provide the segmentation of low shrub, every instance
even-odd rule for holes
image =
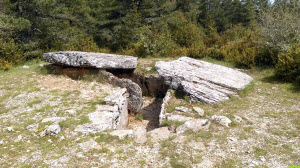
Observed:
[[[283,53],[280,53],[278,56],[278,61],[275,67],[275,71],[276,75],[287,80],[292,81],[296,80],[296,81],[300,83],[300,44],[294,44],[293,46],[289,48],[287,52]]]
[[[13,65],[24,61],[23,53],[21,49],[18,44],[17,44],[12,40],[5,40],[0,38],[0,69],[2,70],[6,70],[10,68]]]

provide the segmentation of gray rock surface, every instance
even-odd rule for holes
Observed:
[[[212,120],[221,125],[227,127],[229,127],[229,125],[232,121],[228,118],[224,116],[213,115],[212,118]]]
[[[95,112],[88,114],[89,120],[92,122],[77,126],[75,130],[75,131],[84,133],[85,134],[100,132],[107,130],[114,129],[124,129],[127,127],[128,121],[128,108],[127,110],[128,102],[128,94],[126,90],[127,89],[121,89],[103,99],[105,101],[107,105],[103,105],[97,106],[97,110]]]
[[[193,107],[193,110],[198,113],[199,116],[202,117],[204,116],[204,110],[202,108],[198,107]]]
[[[110,131],[110,135],[119,137],[119,139],[132,138],[134,138],[134,131],[132,130],[115,130],[111,132]]]
[[[48,62],[56,64],[69,66],[78,67],[86,67],[104,69],[134,69],[137,67],[138,61],[137,57],[122,55],[118,55],[102,53],[85,52],[73,51],[62,51],[58,52],[54,52],[46,53],[42,57]]]
[[[196,132],[200,130],[208,130],[210,125],[210,121],[209,121],[206,119],[192,119],[194,120],[190,120],[186,122],[182,125],[178,127],[177,128],[176,130],[177,134],[183,133],[188,130],[190,130],[194,132]]]
[[[177,60],[168,62],[161,61],[157,62],[155,66],[160,76],[164,77],[165,83],[173,89],[179,89],[183,91],[189,95],[192,102],[218,103],[218,102],[229,99],[229,95],[233,95],[237,94],[237,91],[243,89],[253,80],[250,76],[246,74],[233,69],[199,60],[194,59],[187,57],[182,57]]]
[[[170,135],[170,131],[169,131],[168,127],[160,127],[162,128],[157,128],[153,130],[148,132],[148,135],[150,135],[151,141],[156,142],[169,139]]]
[[[163,102],[161,106],[161,109],[159,117],[159,124],[161,125],[163,122],[164,121],[166,120],[166,111],[168,104],[169,101],[172,97],[172,95],[170,91],[168,91],[163,99]]]
[[[49,136],[54,136],[58,135],[61,131],[61,129],[59,125],[57,124],[53,124],[51,125],[46,127],[39,135],[40,137]]]
[[[186,107],[182,106],[177,106],[179,107],[175,107],[176,112],[180,112],[185,113],[192,112],[192,110]]]

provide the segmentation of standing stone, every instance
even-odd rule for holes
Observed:
[[[62,51],[58,52],[54,52],[46,53],[42,57],[48,62],[60,65],[70,66],[77,67],[95,68],[102,69],[134,69],[137,67],[138,61],[137,57],[123,55],[119,55],[102,53],[84,52],[74,51]]]
[[[161,106],[161,109],[159,117],[159,123],[161,126],[164,120],[165,122],[167,115],[166,117],[166,113],[165,115],[168,104],[169,101],[172,97],[171,91],[168,91],[163,99],[163,102]]]
[[[194,59],[187,57],[182,57],[177,60],[168,62],[161,61],[157,62],[155,66],[160,76],[164,77],[164,82],[168,85],[173,89],[178,89],[184,91],[190,98],[192,102],[217,103],[224,100],[228,100],[230,95],[236,95],[238,90],[244,89],[253,79],[246,74],[233,69],[199,60]]]

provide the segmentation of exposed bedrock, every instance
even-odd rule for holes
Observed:
[[[62,51],[58,52],[54,52],[46,53],[42,57],[48,62],[60,65],[76,67],[96,68],[99,69],[134,69],[137,67],[138,61],[137,57],[123,55],[119,55],[102,53],[84,52],[74,51]]]
[[[237,94],[237,91],[243,89],[253,80],[250,76],[246,74],[233,69],[199,60],[194,59],[187,57],[182,57],[177,60],[168,62],[161,61],[157,62],[155,66],[160,76],[162,76],[166,85],[168,85],[173,89],[178,89],[183,91],[188,94],[192,102],[217,103],[224,100],[228,100],[230,95],[234,95]]]

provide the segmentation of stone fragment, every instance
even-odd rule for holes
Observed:
[[[146,133],[146,129],[141,127],[138,127],[134,129],[134,137],[136,142],[139,143],[145,143],[147,139]]]
[[[132,130],[115,130],[111,132],[110,131],[110,135],[119,137],[119,139],[132,138],[134,138],[134,131]]]
[[[176,130],[177,134],[183,133],[188,130],[190,130],[194,132],[196,132],[200,130],[208,130],[210,125],[210,121],[209,121],[206,119],[195,119],[187,121],[184,124],[178,127],[177,128]]]
[[[68,110],[66,110],[66,113],[70,115],[75,116],[76,114],[76,110],[72,109]]]
[[[228,100],[230,95],[236,95],[238,90],[244,89],[253,79],[246,74],[233,69],[199,60],[194,59],[187,57],[182,57],[177,60],[168,62],[161,61],[157,62],[155,66],[160,76],[164,77],[164,82],[168,85],[173,89],[179,89],[186,93],[190,98],[192,102],[217,103],[224,100]]]
[[[212,118],[212,120],[221,125],[227,127],[229,127],[229,125],[232,121],[228,118],[224,116],[213,115]]]
[[[137,66],[138,61],[137,57],[123,55],[119,55],[102,53],[84,52],[74,51],[62,51],[58,52],[54,52],[46,53],[42,57],[48,62],[60,65],[70,66],[77,67],[86,67],[90,68],[109,69],[135,69]]]
[[[193,107],[193,110],[198,113],[199,116],[202,117],[204,116],[204,110],[202,108],[198,107]]]
[[[58,135],[61,131],[61,129],[59,125],[57,124],[53,124],[51,125],[46,127],[39,135],[40,137],[49,136],[54,136]]]
[[[183,106],[178,106],[180,107],[175,107],[175,109],[178,113],[179,112],[185,113],[192,112],[192,110],[188,108]]]
[[[37,129],[39,126],[39,124],[31,124],[33,125],[28,125],[26,128],[26,130],[33,131],[37,130]]]
[[[243,122],[243,120],[240,116],[234,115],[234,119],[232,119],[236,122],[240,122],[239,123]]]
[[[13,127],[7,127],[6,130],[10,132],[14,131]]]
[[[25,65],[23,65],[22,68],[27,69],[29,69],[29,66]]]
[[[22,135],[20,135],[13,141],[16,142],[20,142],[22,139],[23,138]]]
[[[168,127],[160,127],[162,128],[158,128],[148,132],[149,136],[150,134],[151,140],[151,141],[156,142],[169,139],[170,135],[170,131],[169,131]]]
[[[172,115],[167,115],[167,120],[170,121],[175,121],[184,122],[194,119],[192,117],[188,117],[180,115],[176,115],[170,114]]]

